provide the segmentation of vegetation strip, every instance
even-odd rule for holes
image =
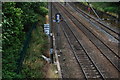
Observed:
[[[41,25],[44,24],[43,21],[44,20],[43,18],[48,12],[47,8],[45,7],[47,7],[47,3],[31,2],[18,2],[20,3],[14,2],[6,2],[2,3],[2,18],[3,16],[2,25],[2,31],[3,29],[2,36],[2,66],[3,66],[2,69],[2,78],[12,79],[13,78],[22,78],[26,75],[24,75],[20,73],[21,74],[16,74],[15,70],[17,69],[17,61],[20,57],[19,50],[20,52],[23,46],[23,43],[26,39],[25,35],[26,35],[31,28],[32,27],[31,25],[35,22],[39,20],[38,18],[40,15],[41,19]]]

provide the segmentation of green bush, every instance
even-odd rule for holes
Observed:
[[[117,8],[115,7],[106,7],[108,8],[104,8],[105,13],[106,12],[110,12],[117,13]]]
[[[33,23],[37,21],[38,21],[38,17],[41,15],[44,16],[44,14],[47,14],[47,11],[43,11],[46,9],[47,10],[46,8],[42,8],[42,12],[39,13],[39,12],[35,10],[40,8],[40,6],[44,7],[46,3],[41,3],[25,2],[26,3],[22,2],[18,2],[20,3],[14,2],[5,2],[4,4],[3,2],[2,9],[2,31],[3,29],[2,34],[2,61],[3,59],[2,64],[3,62],[2,72],[3,78],[21,78],[25,75],[18,74],[17,75],[15,71],[17,68],[17,63],[16,65],[18,58],[19,60],[20,55],[20,53],[19,55],[21,48],[22,50],[24,39],[25,41],[25,34],[29,31],[32,26]],[[41,4],[43,5],[40,5]]]
[[[40,14],[44,16],[48,13],[48,9],[44,7],[41,7],[40,5],[39,10]]]
[[[19,8],[15,8],[15,4],[17,3],[4,3],[3,6],[3,15],[2,30],[3,30],[2,35],[3,33],[2,38],[2,43],[3,49],[2,53],[3,65],[2,64],[3,68],[3,78],[13,78],[17,76],[20,76],[18,75],[13,71],[15,70],[17,65],[16,66],[16,61],[19,57],[19,51],[22,45],[22,43],[24,39],[24,35],[25,35],[23,31],[22,32],[23,28],[22,19],[21,20],[22,16],[21,14],[24,12]]]

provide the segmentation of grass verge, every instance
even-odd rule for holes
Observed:
[[[45,65],[46,63],[41,57],[41,55],[47,54],[46,53],[48,50],[48,42],[47,37],[43,32],[43,28],[41,26],[37,25],[36,29],[34,29],[31,36],[32,36],[29,46],[29,48],[27,50],[26,56],[24,61],[23,64],[22,74],[26,76],[23,77],[30,78],[44,78],[44,73],[45,75],[44,71],[44,67],[47,65]]]
[[[44,22],[41,22],[41,18],[40,21],[37,26],[36,29],[34,29],[31,36],[32,36],[31,39],[29,46],[29,48],[27,50],[26,56],[24,62],[23,61],[22,73],[24,76],[24,78],[38,78],[36,79],[41,78],[58,78],[58,74],[57,74],[54,72],[58,69],[56,69],[56,65],[50,64],[44,60],[43,59],[41,56],[42,55],[48,56],[47,55],[49,52],[49,48],[48,46],[49,44],[47,35],[44,34],[43,29],[43,24],[40,24]],[[42,21],[45,20],[44,18]]]

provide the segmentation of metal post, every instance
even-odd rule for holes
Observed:
[[[64,5],[66,5],[66,0],[65,0]]]
[[[49,2],[48,6],[49,4],[48,9],[49,7],[49,18],[50,30],[50,34],[51,32],[51,28],[52,24],[51,26],[52,22],[52,2]]]
[[[59,27],[57,22],[56,26],[56,30],[57,34],[56,33],[57,38],[56,36],[57,44],[57,50],[59,50],[59,38],[58,40],[59,36],[59,31],[58,33],[59,29],[58,30]]]
[[[51,28],[50,29],[50,33],[54,32],[53,31],[53,27],[51,26],[53,26],[52,17],[52,2],[50,2],[50,24]],[[51,45],[50,45],[52,49],[53,47],[53,35],[51,35]]]
[[[52,30],[52,2],[49,2],[49,18],[50,30],[50,53],[51,63],[54,63],[53,56],[53,43],[52,39],[53,41]]]
[[[56,13],[55,17],[57,25],[56,24],[57,36],[57,50],[61,49],[60,48],[60,34],[59,30],[60,24],[59,24],[61,20],[60,21],[61,17],[60,13]]]
[[[2,51],[2,40],[1,42],[2,38],[2,13],[1,15],[2,11],[2,2],[0,2],[0,39],[1,43],[0,44],[0,48]],[[2,80],[2,52],[1,50],[0,57],[0,80]]]
[[[92,7],[91,4],[89,4],[91,8],[99,20],[101,20],[101,19],[96,12]]]
[[[92,7],[92,5],[87,1],[89,0],[86,0],[86,1],[88,5],[89,7],[90,5],[90,7],[99,20],[101,20],[101,19],[96,12]]]
[[[56,31],[57,29],[57,40],[56,38],[57,42],[57,50],[60,50],[60,44],[61,46],[60,41],[60,22],[57,22],[56,29],[57,27]]]

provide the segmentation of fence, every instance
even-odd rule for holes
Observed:
[[[29,31],[26,36],[26,40],[24,41],[22,49],[20,51],[20,57],[17,62],[17,70],[15,71],[18,75],[20,71],[21,71],[22,65],[23,62],[26,54],[26,51],[29,45],[31,39],[31,35],[32,31],[36,28],[37,22],[35,22],[32,26],[30,30]]]

